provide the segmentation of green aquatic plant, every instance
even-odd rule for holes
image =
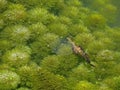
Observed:
[[[69,27],[69,31],[68,31],[71,36],[75,36],[80,33],[82,34],[83,33],[88,33],[89,32],[88,28],[81,24],[73,24]]]
[[[32,8],[34,9],[30,9],[28,13],[28,19],[29,23],[37,22],[41,22],[45,24],[46,25],[51,23],[55,21],[56,19],[56,17],[52,14],[49,13],[46,9],[42,8]]]
[[[105,18],[103,18],[105,17],[100,14],[92,14],[88,16],[87,19],[86,23],[88,27],[92,30],[93,29],[101,29],[105,28],[106,22]]]
[[[50,32],[63,37],[66,36],[68,31],[67,26],[61,23],[53,23],[51,24],[47,27],[51,30],[48,31]]]
[[[52,89],[57,90],[62,90],[67,89],[66,80],[63,76],[57,75],[55,75],[41,68],[37,69],[39,70],[36,70],[37,73],[33,76],[34,80],[33,78],[33,90],[41,90],[39,89],[44,90],[54,90]]]
[[[65,7],[64,0],[59,0],[55,1],[57,0],[52,0],[48,2],[47,0],[42,0],[42,7],[46,8],[47,10],[55,15],[59,15],[61,12]]]
[[[41,1],[37,0],[29,0],[25,1],[21,0],[7,0],[13,3],[18,3],[23,5],[28,9],[30,9],[37,6],[41,6]]]
[[[57,68],[57,73],[64,76],[68,76],[72,69],[73,68],[75,68],[78,64],[80,62],[78,58],[77,56],[76,58],[76,56],[72,54],[67,54],[69,55],[58,55],[60,63],[58,70]],[[68,58],[68,56],[69,56],[69,57]]]
[[[67,0],[69,1],[66,0],[66,3],[68,6],[72,6],[70,5],[78,7],[82,5],[82,2],[78,0],[72,1],[74,0]]]
[[[72,79],[76,81],[76,83],[80,81],[85,80],[95,83],[96,78],[95,77],[94,71],[87,68],[84,64],[80,64],[78,67],[74,68],[70,74],[69,75],[70,78],[74,78]]]
[[[17,89],[15,90],[31,90],[31,89],[24,87],[22,87]]]
[[[18,69],[17,73],[18,73],[19,76],[20,74],[20,78],[21,82],[20,80],[20,86],[23,87],[21,86],[31,88],[33,87],[32,80],[32,76],[34,73],[34,68],[31,66],[29,66],[25,65],[27,66],[22,66],[22,67]]]
[[[57,73],[57,69],[59,68],[60,62],[57,56],[50,56],[46,57],[42,60],[41,65],[41,67],[51,72],[56,73]]]
[[[41,67],[51,72],[56,73],[57,73],[57,69],[59,68],[60,62],[58,58],[58,56],[48,56],[44,58],[41,63]]]
[[[108,35],[109,39],[110,37],[112,41],[113,40],[115,45],[115,49],[116,51],[120,51],[119,47],[120,41],[119,37],[120,39],[120,30],[119,32],[120,28],[114,28],[116,29],[108,28],[110,29],[106,30],[106,33],[110,33]]]
[[[48,32],[48,28],[44,25],[41,23],[35,23],[37,24],[33,24],[29,26],[29,29],[31,33],[30,36],[30,40],[33,41],[34,41],[39,37],[47,33]]]
[[[67,55],[71,55],[73,52],[70,45],[65,44],[61,44],[58,50],[57,51],[57,55],[63,55],[63,56]]]
[[[102,14],[103,15],[108,19],[106,20],[109,20],[108,24],[109,22],[112,26],[112,23],[116,21],[117,11],[117,7],[111,4],[106,4],[108,5],[104,5],[104,8],[101,8],[100,11]],[[106,12],[108,13],[103,13]]]
[[[109,78],[108,78],[103,81],[104,83],[110,86],[110,88],[112,88],[114,90],[119,90],[120,86],[120,76],[117,77]]]
[[[119,79],[120,72],[119,67],[120,69],[120,37],[119,18],[117,21],[115,17],[119,17],[119,0],[115,1],[116,0],[0,0],[0,90],[119,90],[120,86],[120,77]],[[70,38],[74,42],[76,46],[80,46],[84,50],[75,50],[79,52],[84,51],[81,56],[75,54],[71,44],[67,38]],[[88,57],[90,62],[96,67],[93,67],[86,63],[85,59],[82,56]]]
[[[40,8],[33,8],[35,9],[31,9],[28,13],[29,13],[28,19],[29,18],[31,22],[41,21],[42,22],[46,21],[48,15],[48,11],[46,9]]]
[[[113,61],[114,57],[114,54],[112,53],[115,53],[109,50],[102,50],[104,51],[100,51],[97,56],[98,57],[96,57],[98,61],[100,60],[105,61],[109,61],[107,60],[112,61]]]
[[[71,69],[77,66],[78,62],[78,58],[71,54],[68,54],[72,56],[68,57],[65,57],[68,55],[63,55],[53,56],[49,56],[43,59],[41,63],[41,67],[42,67],[47,70],[56,74],[64,75],[64,76],[68,75],[69,72],[70,74]],[[77,60],[72,60],[75,59]]]
[[[1,18],[3,17],[0,17],[0,29],[1,29],[6,25],[3,24],[5,24],[3,19]],[[0,15],[1,16],[1,13]],[[0,31],[1,31],[1,30],[0,30]]]
[[[11,90],[16,88],[20,82],[20,78],[19,75],[14,72],[5,70],[1,70],[3,71],[0,71],[0,89],[3,90]]]
[[[87,48],[88,52],[92,55],[96,55],[98,52],[99,51],[104,50],[105,49],[104,44],[100,41],[94,41],[90,43]]]
[[[114,90],[111,88],[107,85],[103,83],[102,84],[97,86],[97,89],[100,90]]]
[[[38,62],[39,61],[40,63],[40,59],[42,59],[47,56],[56,52],[53,52],[56,50],[57,46],[59,43],[59,39],[57,35],[52,33],[48,33],[46,34],[42,35],[44,36],[39,37],[38,41],[33,42],[31,45],[32,51],[33,53],[31,54],[35,55],[32,57]]]
[[[79,33],[81,34],[77,34],[75,37],[75,41],[77,44],[78,45],[79,45],[85,48],[86,47],[91,43],[94,41],[94,37],[89,33],[88,34],[86,33]]]
[[[96,11],[101,13],[106,19],[107,23],[112,26],[113,26],[118,23],[117,20],[116,16],[117,17],[118,14],[119,16],[119,9],[118,11],[119,7],[117,7],[117,4],[113,1],[115,0],[101,0],[103,1],[99,0],[94,0],[90,1],[92,0],[87,0],[87,1],[83,1],[86,3],[87,2],[87,8],[88,7]],[[119,4],[119,0],[117,1]]]
[[[9,5],[8,9],[3,13],[3,16],[5,18],[5,21],[7,24],[10,24],[10,23],[18,23],[18,22],[23,22],[25,20],[27,13],[26,13],[26,10],[23,5],[20,4],[11,4],[11,5]],[[6,21],[7,21],[7,22]],[[9,23],[8,22],[9,22]]]
[[[0,0],[0,12],[4,11],[6,9],[7,5],[8,1],[7,3],[7,0]]]
[[[0,48],[1,52],[3,52],[11,48],[12,46],[11,42],[5,39],[1,39],[0,42]]]
[[[19,49],[16,48],[10,51],[7,51],[3,56],[2,58],[2,62],[7,64],[13,67],[19,67],[27,64],[30,59],[30,54],[23,49],[22,51],[19,47]]]
[[[114,52],[109,50],[104,50],[102,51],[101,51],[97,54],[96,59],[95,57],[97,64],[98,62],[98,66],[95,70],[96,73],[98,73],[98,77],[96,78],[100,78],[103,79],[107,77],[108,76],[114,76],[114,72],[111,72],[115,69],[112,67],[116,66],[115,57],[116,59]],[[106,72],[107,71],[109,72]]]
[[[71,19],[67,17],[63,16],[59,16],[61,17],[57,18],[59,22],[65,25],[69,25],[68,26],[72,25]]]
[[[70,7],[66,7],[61,13],[61,15],[71,18],[73,23],[77,23],[81,22],[79,14],[80,13],[78,8],[74,6],[68,6]],[[68,11],[70,12],[67,12]]]
[[[28,28],[24,26],[20,25],[16,25],[14,26],[6,27],[4,31],[1,33],[1,37],[9,40],[13,42],[14,42],[15,46],[17,44],[21,44],[26,43],[26,42],[30,37],[30,30],[28,30]]]
[[[87,81],[81,81],[76,85],[74,90],[95,90],[96,89],[94,84],[91,83]]]

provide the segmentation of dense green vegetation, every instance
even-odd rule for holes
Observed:
[[[120,5],[120,0],[115,1],[113,0],[0,0],[0,90],[120,90],[120,47],[119,49],[120,43],[120,30],[119,23],[120,23],[118,18],[120,14],[120,10],[118,6]],[[75,55],[72,50],[70,43],[69,43],[66,38],[69,37],[78,45],[81,45],[84,49],[87,54],[88,54],[91,61],[96,67],[93,67],[86,63],[83,57]]]

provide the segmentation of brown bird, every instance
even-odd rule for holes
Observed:
[[[96,67],[92,64],[91,63],[91,62],[88,56],[84,51],[82,47],[80,46],[75,45],[75,43],[69,38],[66,39],[71,43],[73,52],[78,55],[81,55],[83,58],[84,56],[84,58],[88,64],[89,63],[91,66]]]

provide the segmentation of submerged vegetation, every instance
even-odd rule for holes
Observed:
[[[120,10],[118,6],[120,5],[119,0],[115,2],[112,0],[0,0],[0,90],[120,90],[120,46],[120,28],[118,25],[119,21],[117,17],[120,15]],[[83,57],[74,54],[71,46],[68,40],[67,42],[67,37],[72,38],[76,45],[83,47],[85,51],[88,55],[92,63],[96,67],[92,67],[88,64],[86,62]]]

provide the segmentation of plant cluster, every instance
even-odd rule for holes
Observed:
[[[120,47],[119,49],[120,43],[120,27],[111,27],[115,26],[115,22],[117,22],[116,18],[119,11],[117,8],[120,4],[114,2],[114,0],[0,0],[0,90],[120,90]],[[67,37],[71,38],[78,46],[82,46],[84,50],[88,55],[91,61],[91,63],[95,65],[95,68],[86,63],[83,57],[74,54],[71,46],[70,42],[67,41]]]

